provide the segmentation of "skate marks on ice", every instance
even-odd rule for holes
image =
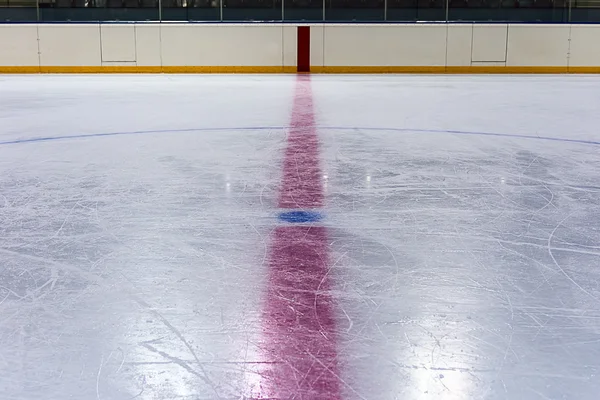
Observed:
[[[600,289],[598,285],[600,257],[600,233],[595,210],[600,209],[600,190],[594,177],[600,166],[594,154],[580,147],[565,153],[549,145],[534,150],[517,141],[484,142],[475,146],[468,142],[445,143],[446,149],[431,148],[429,141],[386,139],[384,135],[358,130],[350,143],[346,136],[329,135],[325,157],[333,167],[326,171],[331,224],[339,228],[332,230],[334,267],[332,271],[342,309],[340,320],[342,368],[363,396],[376,399],[401,398],[540,398],[571,397],[593,399],[600,388],[597,342],[600,331]]]
[[[36,399],[61,400],[74,394],[83,399],[173,398],[236,398],[245,390],[248,371],[261,360],[257,352],[261,284],[267,279],[259,262],[265,258],[267,237],[275,217],[269,216],[280,171],[262,162],[279,152],[282,145],[279,137],[249,131],[241,137],[231,132],[197,141],[185,136],[179,140],[145,139],[143,144],[123,141],[117,148],[106,142],[83,143],[52,149],[53,143],[40,144],[40,152],[5,151],[1,161],[0,232],[2,268],[0,272],[0,392],[14,400]],[[236,161],[244,154],[244,163]]]
[[[437,86],[432,97],[417,76],[415,85],[361,84],[362,97],[352,95],[352,88],[315,95],[319,127],[324,205],[320,220],[300,222],[305,226],[327,227],[328,287],[321,301],[335,301],[334,330],[325,334],[335,336],[342,399],[518,399],[571,398],[597,400],[600,318],[598,213],[600,193],[596,130],[589,118],[569,122],[576,132],[557,129],[551,121],[564,117],[550,98],[523,112],[509,102],[538,95],[514,91],[526,81],[485,83],[474,93],[454,84],[454,98]],[[50,140],[29,145],[7,144],[0,149],[0,311],[0,392],[15,400],[61,400],[75,393],[80,399],[240,399],[258,382],[265,363],[261,306],[268,275],[269,238],[279,224],[276,199],[285,145],[282,129],[289,119],[289,109],[265,95],[261,107],[247,108],[248,99],[256,99],[256,93],[247,94],[244,107],[227,108],[232,126],[268,127],[262,130],[167,132],[198,125],[191,118],[218,126],[224,121],[207,120],[212,103],[196,106],[202,92],[194,89],[193,106],[168,98],[177,105],[141,127],[138,116],[149,113],[123,113],[106,105],[102,130],[92,123],[84,129],[64,128],[71,115],[81,115],[100,96],[96,91],[69,92],[82,107],[41,119],[44,129],[30,130],[31,110],[24,110],[22,122],[3,125],[3,141],[52,137],[52,133],[160,131],[164,132]],[[553,139],[475,135],[467,132],[505,132]],[[534,121],[527,126],[499,120],[501,112]],[[145,93],[137,97],[128,92],[128,101],[154,108]],[[385,130],[346,128],[366,125],[395,128]],[[235,103],[238,97],[224,98],[214,104]],[[590,143],[558,142],[555,138],[582,140]],[[436,132],[446,127],[466,134]],[[347,113],[351,102],[362,112]],[[488,103],[474,104],[486,94]],[[585,104],[576,107],[585,116]],[[398,102],[405,94],[411,102]]]

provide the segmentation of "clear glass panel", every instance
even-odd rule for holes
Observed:
[[[568,16],[568,10],[564,0],[450,0],[449,5],[449,21],[476,21],[480,22],[495,21],[522,22],[567,22]]]
[[[446,0],[388,0],[387,20],[400,22],[405,21],[446,21]]]
[[[570,21],[574,23],[600,22],[600,0],[572,0],[570,14],[571,17]]]
[[[329,21],[346,21],[350,22],[373,21],[383,21],[385,18],[385,0],[326,0],[325,19]]]
[[[323,21],[324,7],[324,0],[284,0],[284,20],[289,21]]]
[[[392,22],[411,21],[445,21],[447,14],[448,21],[485,22],[528,22],[579,23],[600,22],[600,0],[557,0],[161,0],[162,7],[159,11],[159,0],[39,0],[39,9],[36,5],[36,0],[0,0],[0,22],[34,22],[38,20],[46,22],[78,21],[157,21],[161,18],[167,21],[282,21],[296,21],[333,21],[362,22],[387,20]]]
[[[0,22],[37,22],[37,9],[36,0],[0,0]]]
[[[223,15],[223,19],[230,21],[282,21],[282,0],[224,0]]]
[[[223,20],[228,21],[281,21],[282,17],[281,0],[223,0]]]
[[[84,22],[91,21],[157,21],[159,16],[158,13],[158,6],[156,0],[52,0],[52,2],[46,4],[40,3],[40,20],[45,22],[80,21]]]
[[[161,0],[162,7],[161,18],[165,21],[218,21],[221,19],[220,0]]]

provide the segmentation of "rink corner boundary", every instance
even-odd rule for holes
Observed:
[[[286,74],[305,73],[328,74],[384,74],[388,73],[397,74],[530,74],[600,74],[600,66],[592,67],[519,66],[515,67],[509,66],[310,66],[307,71],[306,65],[300,68],[293,66],[47,66],[43,67],[35,66],[0,66],[0,74],[28,74],[45,73],[68,74],[107,74],[116,73],[128,74],[179,73],[208,74],[212,73],[219,74],[237,73],[250,74],[254,73],[261,74],[276,74],[281,73]]]

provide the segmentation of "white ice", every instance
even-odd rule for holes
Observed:
[[[0,76],[0,400],[133,399],[161,400],[242,399],[251,385],[261,327],[261,301],[267,281],[269,235],[276,223],[277,196],[295,86],[294,76]],[[592,76],[413,76],[312,76],[312,85],[321,148],[326,220],[331,239],[333,296],[337,302],[341,378],[345,399],[391,400],[554,399],[598,400],[600,386],[600,78]]]

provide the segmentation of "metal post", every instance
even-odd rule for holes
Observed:
[[[158,15],[159,22],[162,22],[162,0],[158,0],[158,6],[159,8],[158,13],[159,17]]]
[[[384,0],[384,21],[387,21],[387,12],[388,4],[388,0]]]
[[[326,0],[323,0],[323,21],[325,21],[326,7]]]
[[[40,15],[39,0],[36,0],[36,18],[37,22],[40,22]]]
[[[282,0],[281,11],[281,17],[282,23],[285,19],[284,8],[285,0]]]
[[[219,1],[220,13],[220,21],[223,22],[223,0],[217,0]]]
[[[568,13],[568,21],[570,24],[571,20],[572,4],[572,0],[568,0],[569,4]]]
[[[446,0],[445,6],[446,4],[445,15],[445,20],[447,24],[449,21],[449,0]]]

